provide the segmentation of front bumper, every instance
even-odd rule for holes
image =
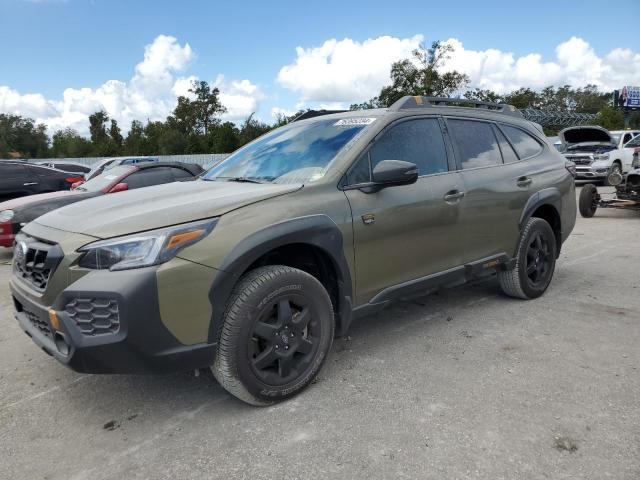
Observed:
[[[39,347],[62,363],[79,372],[91,373],[165,373],[185,371],[210,366],[213,362],[216,345],[207,343],[186,345],[179,342],[167,329],[161,320],[155,267],[117,272],[94,272],[81,278],[62,291],[51,306],[43,306],[32,292],[19,280],[12,278],[10,285],[15,307],[15,317],[23,330]],[[81,327],[69,309],[69,303],[79,299],[90,299],[97,304],[117,305],[117,321],[113,322],[112,328],[95,331],[85,326]],[[59,322],[59,328],[54,330],[49,317],[49,310],[55,311]]]
[[[576,179],[602,179],[606,178],[609,172],[609,168],[603,167],[584,166],[580,166],[576,165]]]

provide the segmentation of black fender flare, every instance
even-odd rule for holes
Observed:
[[[337,225],[326,215],[318,214],[291,219],[271,225],[255,232],[238,243],[225,258],[218,268],[219,272],[212,284],[209,294],[212,310],[212,315],[208,335],[209,344],[217,342],[224,320],[224,313],[227,301],[235,285],[245,271],[258,259],[273,249],[289,244],[306,244],[319,248],[330,257],[338,277],[338,288],[339,302],[336,321],[336,335],[343,335],[347,330],[351,319],[352,307],[352,291],[351,274],[344,254],[342,234]]]
[[[562,195],[557,187],[549,187],[533,194],[528,200],[521,214],[519,222],[519,229],[522,230],[535,211],[540,207],[544,205],[551,205],[555,210],[560,220],[562,220],[561,214],[562,210]],[[558,255],[560,251],[561,238],[558,241]]]

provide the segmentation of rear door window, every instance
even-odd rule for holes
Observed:
[[[491,166],[502,164],[502,158],[499,146],[491,124],[486,122],[472,120],[452,119],[448,119],[447,123],[452,142],[462,169],[467,169]]]
[[[17,164],[5,164],[0,166],[0,174],[4,179],[8,179],[23,178],[27,176],[27,172],[25,166]]]
[[[501,124],[500,128],[505,134],[515,148],[516,151],[521,159],[525,159],[539,154],[542,150],[542,145],[531,135],[518,128]]]

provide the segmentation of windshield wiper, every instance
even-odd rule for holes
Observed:
[[[239,176],[237,177],[218,177],[216,178],[222,179],[226,179],[226,180],[231,182],[248,183],[255,183],[260,184],[264,183],[256,179],[248,177]]]

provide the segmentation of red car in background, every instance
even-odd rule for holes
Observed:
[[[98,196],[139,188],[173,182],[194,180],[204,170],[199,165],[174,162],[150,162],[133,166],[125,165],[114,167],[68,191],[60,191],[27,196],[0,203],[0,246],[12,248],[15,236],[25,224],[44,214],[67,205]]]

